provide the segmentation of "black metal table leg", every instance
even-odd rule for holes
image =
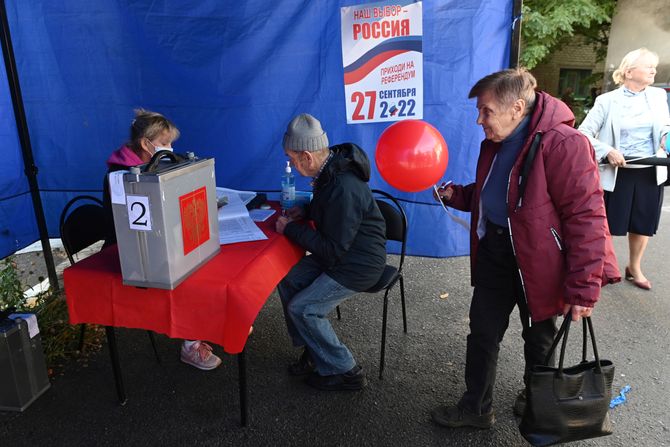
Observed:
[[[113,371],[118,398],[121,405],[125,405],[127,401],[121,373],[115,334],[115,328],[112,326],[105,326],[106,333],[108,342],[110,355]]]
[[[241,426],[247,426],[248,417],[247,396],[247,386],[246,365],[245,352],[246,348],[244,348],[238,355],[237,353],[239,376],[239,388],[240,402],[241,422]]]
[[[155,339],[154,334],[151,330],[147,330],[148,335],[158,364],[162,365],[161,359],[157,349],[157,347]]]

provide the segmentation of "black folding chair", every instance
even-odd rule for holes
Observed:
[[[406,215],[398,200],[384,191],[373,189],[372,194],[382,197],[375,200],[386,222],[386,236],[388,240],[396,241],[401,243],[400,258],[397,265],[387,264],[379,281],[364,293],[377,293],[384,290],[383,316],[381,346],[379,377],[382,380],[385,361],[385,352],[388,305],[388,294],[398,282],[400,286],[400,296],[402,308],[403,326],[404,332],[407,333],[407,327],[404,282],[402,271],[405,255],[408,226]],[[341,319],[341,315],[339,305],[336,310],[338,319]]]
[[[65,206],[60,217],[60,237],[71,266],[76,263],[74,256],[84,249],[105,238],[105,212],[101,201],[97,198],[86,194],[72,198]],[[158,352],[153,332],[147,330],[157,362],[161,362]],[[83,351],[86,329],[86,324],[82,324],[79,343],[79,350]]]

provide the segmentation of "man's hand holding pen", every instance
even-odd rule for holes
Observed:
[[[277,233],[282,234],[284,233],[284,230],[287,224],[291,221],[288,217],[284,216],[281,216],[277,219],[276,224],[276,229]]]
[[[305,218],[305,209],[300,206],[295,206],[285,211],[283,215],[279,217],[276,223],[276,231],[282,235],[286,226],[289,222],[295,221],[299,221]]]

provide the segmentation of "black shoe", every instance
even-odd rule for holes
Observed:
[[[526,392],[523,388],[518,394],[514,402],[513,407],[513,414],[519,417],[523,417],[525,411],[526,403]]]
[[[309,374],[315,371],[315,365],[309,352],[306,347],[298,360],[298,361],[294,363],[289,365],[288,369],[290,374],[295,376],[299,376]]]
[[[351,390],[359,390],[363,388],[367,385],[367,381],[365,375],[361,366],[356,365],[348,372],[341,374],[322,376],[315,372],[308,376],[304,382],[317,389],[330,391]]]
[[[492,427],[495,422],[495,417],[493,411],[485,414],[479,415],[472,414],[455,405],[450,407],[442,406],[435,408],[431,413],[432,420],[439,425],[451,428],[468,427],[472,427],[484,429],[488,429]]]

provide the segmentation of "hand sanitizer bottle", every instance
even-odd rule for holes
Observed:
[[[295,202],[295,179],[291,171],[290,161],[286,162],[285,172],[282,177],[281,185],[282,187],[280,203],[281,203],[282,214],[286,215],[287,210],[294,206]]]

